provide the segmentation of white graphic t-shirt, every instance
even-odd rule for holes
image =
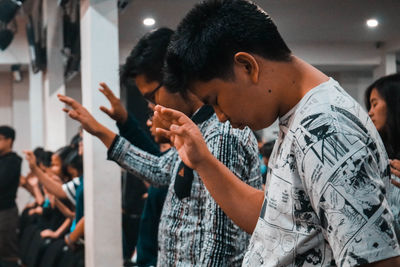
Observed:
[[[242,266],[356,266],[400,255],[400,251],[393,227],[393,216],[386,199],[386,189],[389,185],[390,172],[388,159],[381,139],[368,115],[353,98],[348,95],[335,80],[331,79],[310,90],[295,107],[280,119],[280,132],[269,162],[264,203]]]

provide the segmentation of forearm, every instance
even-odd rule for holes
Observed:
[[[109,129],[104,126],[100,124],[94,135],[102,141],[105,146],[109,149],[113,142],[113,141],[117,135]]]
[[[38,185],[34,186],[32,186],[32,193],[35,198],[35,200],[38,205],[42,205],[44,202],[44,197]]]
[[[139,121],[132,115],[129,115],[127,119],[124,123],[117,123],[120,135],[126,139],[132,144],[141,149],[147,152],[157,156],[161,154],[160,151],[159,146],[140,125]]]
[[[34,167],[32,170],[34,174],[38,177],[39,181],[44,185],[48,192],[56,196],[56,197],[65,199],[67,197],[65,193],[62,189],[62,184],[56,181],[50,177],[45,173],[38,167]]]
[[[65,233],[70,226],[72,221],[71,220],[70,218],[67,218],[64,222],[55,232],[55,234],[56,238],[60,237],[63,233]]]
[[[75,217],[75,213],[73,212],[60,201],[61,200],[56,199],[55,202],[55,204],[59,211],[66,217],[72,219]]]
[[[108,155],[108,159],[112,160],[118,163],[120,166],[136,176],[152,184],[159,185],[168,185],[170,181],[173,168],[178,156],[175,151],[170,151],[160,156],[155,156],[132,145],[122,137],[118,137],[115,141],[113,145],[109,150]]]
[[[252,233],[257,223],[264,197],[264,192],[248,185],[235,176],[231,171],[211,154],[196,168],[196,170],[213,198],[226,214],[230,218],[240,227],[248,233]]]
[[[79,238],[84,236],[84,217],[80,219],[76,226],[75,230],[71,233],[69,237],[71,242],[75,243],[76,242],[77,242]]]
[[[31,195],[35,197],[33,187],[28,183],[26,183],[21,186],[26,189]]]

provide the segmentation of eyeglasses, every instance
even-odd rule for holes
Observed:
[[[146,93],[143,95],[145,99],[146,100],[152,104],[156,105],[155,104],[155,95],[158,90],[163,86],[163,83],[160,83],[157,87],[150,92]]]

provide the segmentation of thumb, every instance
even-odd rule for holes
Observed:
[[[112,117],[112,114],[111,110],[103,106],[100,106],[100,110],[107,114],[108,116]]]
[[[79,114],[74,110],[70,110],[68,113],[68,114],[72,119],[80,121],[79,120]]]

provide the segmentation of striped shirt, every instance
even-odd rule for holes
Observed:
[[[156,185],[170,185],[164,206],[159,227],[159,245],[158,266],[240,266],[250,237],[231,221],[217,205],[195,171],[190,196],[180,200],[175,193],[174,184],[181,161],[176,150],[172,149],[160,156],[154,156],[132,145],[123,138],[118,136],[109,150],[109,159],[114,160],[124,168],[145,180]],[[244,130],[233,129],[229,123],[220,123],[215,114],[207,120],[198,125],[211,152],[236,175],[242,180],[253,187],[260,188],[262,182],[259,164],[257,143],[253,134],[248,128]]]
[[[62,185],[62,188],[65,193],[66,193],[68,199],[75,207],[76,205],[76,191],[77,189],[80,185],[80,179],[78,176],[70,181]]]

